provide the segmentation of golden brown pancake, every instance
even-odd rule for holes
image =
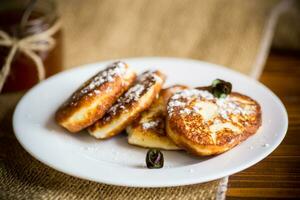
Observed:
[[[175,85],[162,90],[158,99],[156,99],[149,109],[142,113],[138,120],[136,120],[130,125],[126,129],[128,136],[128,143],[130,144],[147,148],[158,148],[168,150],[179,150],[180,148],[174,144],[172,140],[167,136],[165,129],[165,119],[167,114],[166,105],[170,96],[179,91],[188,88],[185,86]]]
[[[71,132],[77,132],[89,126],[102,117],[105,113],[116,101],[132,84],[136,78],[136,73],[130,69],[126,63],[120,61],[111,64],[105,69],[99,72],[87,81],[75,92],[71,96],[57,111],[55,117],[57,123]]]
[[[108,111],[103,118],[99,120],[94,124],[88,128],[89,133],[93,136],[99,139],[104,139],[109,138],[118,134],[122,131],[138,117],[140,113],[150,107],[151,103],[155,100],[161,89],[165,79],[165,76],[161,72],[157,71],[152,72],[148,71],[139,76],[135,84],[124,94],[120,97],[117,101]]]
[[[196,155],[203,156],[219,154],[228,150],[245,140],[250,136],[254,134],[261,125],[261,109],[259,104],[254,100],[247,96],[234,92],[233,92],[225,98],[215,98],[211,93],[204,89],[187,89],[174,94],[170,99],[167,107],[168,111],[166,127],[168,136],[172,139],[175,144]]]

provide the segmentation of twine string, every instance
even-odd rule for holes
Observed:
[[[53,35],[60,29],[61,25],[61,21],[59,19],[55,24],[48,29],[40,33],[34,34],[20,39],[12,37],[4,31],[0,30],[0,46],[10,47],[10,50],[6,58],[3,66],[0,72],[0,94],[2,90],[5,82],[10,72],[12,62],[17,50],[19,51],[34,61],[38,74],[39,82],[45,78],[45,70],[43,62],[37,52],[42,52],[49,51],[55,47],[56,43],[55,38],[54,40]]]

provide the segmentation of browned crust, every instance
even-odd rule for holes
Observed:
[[[140,113],[149,107],[154,99],[155,99],[156,95],[159,91],[159,87],[157,86],[152,86],[155,87],[154,90],[153,95],[150,96],[149,99],[145,105],[144,103],[144,106],[140,108],[136,108],[139,106],[137,102],[133,104],[127,109],[126,108],[126,112],[133,113],[131,116],[126,119],[126,122],[125,122],[121,125],[117,127],[108,133],[105,138],[100,138],[103,139],[107,139],[119,134],[120,133],[129,125],[135,120],[138,118]],[[109,124],[113,122],[115,119],[120,118],[121,118],[123,114],[124,113],[120,112],[119,113],[108,120],[103,121],[102,119],[99,120],[95,123],[92,126],[88,127],[89,132],[97,132],[97,130],[102,128],[105,126],[109,126]]]
[[[89,126],[102,117],[105,113],[113,104],[132,84],[136,78],[136,74],[133,72],[126,78],[118,76],[113,76],[114,80],[111,82],[107,81],[94,88],[83,94],[82,90],[91,83],[93,79],[108,69],[107,67],[106,69],[102,70],[94,76],[85,82],[78,90],[74,92],[66,102],[58,109],[55,115],[56,122],[68,130],[73,133],[77,132]],[[83,111],[83,119],[79,120],[71,120],[72,117],[76,116],[76,114],[79,110]],[[88,110],[83,110],[98,101],[102,101],[97,105],[96,109]],[[128,70],[128,66],[126,63],[126,70]]]
[[[130,125],[132,130],[147,134],[155,134],[158,136],[162,136],[162,137],[166,136],[165,125],[165,120],[167,113],[167,103],[170,97],[171,96],[176,92],[185,89],[187,89],[187,86],[179,85],[174,85],[167,88],[161,90],[159,97],[159,98],[154,101],[149,109],[143,112],[141,116]],[[151,121],[159,121],[158,125],[150,128],[146,130],[143,129],[141,121],[143,116],[147,116],[148,112],[153,112],[153,116],[152,114],[151,117],[146,117]]]
[[[161,90],[159,98],[154,101],[150,108],[142,113],[142,115],[129,126],[127,128],[128,138],[128,142],[133,145],[148,148],[158,148],[168,150],[180,150],[169,138],[166,133],[165,126],[165,121],[167,113],[167,108],[166,110],[168,100],[175,92],[180,91],[188,87],[181,85],[174,85]],[[156,124],[145,129],[143,126],[143,122],[147,123],[151,122],[155,122]]]
[[[124,104],[124,109],[118,109],[113,112],[110,110],[105,114],[103,118],[99,120],[91,126],[88,129],[90,133],[97,132],[98,129],[102,129],[103,127],[108,126],[115,120],[119,118],[122,118],[126,113],[130,113],[132,115],[131,116],[127,118],[126,122],[123,123],[117,127],[112,131],[109,132],[105,138],[100,138],[102,139],[106,139],[114,136],[120,133],[121,132],[136,119],[140,116],[140,113],[149,108],[154,100],[156,99],[159,93],[166,78],[164,74],[157,70],[158,71],[152,72],[162,79],[162,83],[158,83],[158,82],[154,80],[150,80],[151,84],[147,83],[146,84],[146,90],[141,93],[141,99],[152,87],[152,91],[153,90],[151,94],[143,105],[140,104],[140,100],[136,101],[131,101],[127,103]],[[120,99],[124,98],[124,93],[120,98]],[[140,80],[138,80],[136,84],[138,84]],[[134,87],[135,85],[131,86]]]
[[[167,109],[167,104],[169,99],[173,94],[177,92],[188,88],[188,87],[184,85],[180,85],[176,84],[176,85],[171,86],[162,90],[162,93],[161,91],[160,95],[163,99],[164,108],[165,108],[164,113],[165,117],[167,113],[166,107]]]
[[[149,121],[158,121],[158,125],[154,127],[151,127],[146,130],[142,127],[141,121],[142,119],[140,115],[130,126],[132,130],[132,131],[136,131],[142,134],[155,134],[155,135],[163,137],[166,136],[165,127],[165,117],[167,117],[163,114],[164,113],[159,111],[159,112],[152,116],[151,117]],[[146,110],[145,112],[147,112]]]
[[[262,121],[261,112],[261,108],[259,104],[254,100],[247,96],[236,92],[232,92],[231,95],[240,98],[253,102],[256,108],[255,114],[252,119],[247,121],[249,123],[242,124],[245,128],[241,134],[233,134],[230,129],[226,129],[222,131],[222,133],[218,134],[218,144],[211,144],[210,136],[205,134],[206,127],[200,125],[196,128],[202,128],[204,134],[196,135],[192,132],[187,132],[184,128],[183,119],[179,116],[168,116],[166,124],[167,133],[172,140],[177,145],[194,154],[202,156],[218,154],[222,153],[232,148],[240,143],[245,140],[256,132],[261,125]],[[202,120],[200,119],[196,119],[190,116],[184,119],[189,122],[200,123],[200,121],[194,121],[197,120]]]

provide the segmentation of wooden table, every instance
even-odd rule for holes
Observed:
[[[289,126],[287,134],[280,146],[270,155],[262,161],[250,168],[234,175],[229,177],[229,188],[227,194],[227,199],[231,200],[236,199],[256,199],[254,200],[273,198],[281,198],[285,199],[292,198],[296,198],[300,199],[300,52],[285,52],[272,50],[262,75],[260,81],[270,88],[283,102],[286,107],[289,117]]]

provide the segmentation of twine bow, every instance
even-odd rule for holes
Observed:
[[[42,59],[40,57],[36,52],[48,51],[55,47],[56,42],[53,36],[59,29],[61,25],[61,21],[58,20],[55,24],[45,31],[22,38],[15,38],[10,36],[4,31],[0,30],[0,46],[11,47],[8,55],[5,60],[5,62],[1,70],[0,75],[0,93],[8,76],[10,72],[12,60],[17,50],[23,53],[27,56],[32,59],[35,64],[38,73],[38,77],[39,81],[43,80],[45,77],[45,71]]]

